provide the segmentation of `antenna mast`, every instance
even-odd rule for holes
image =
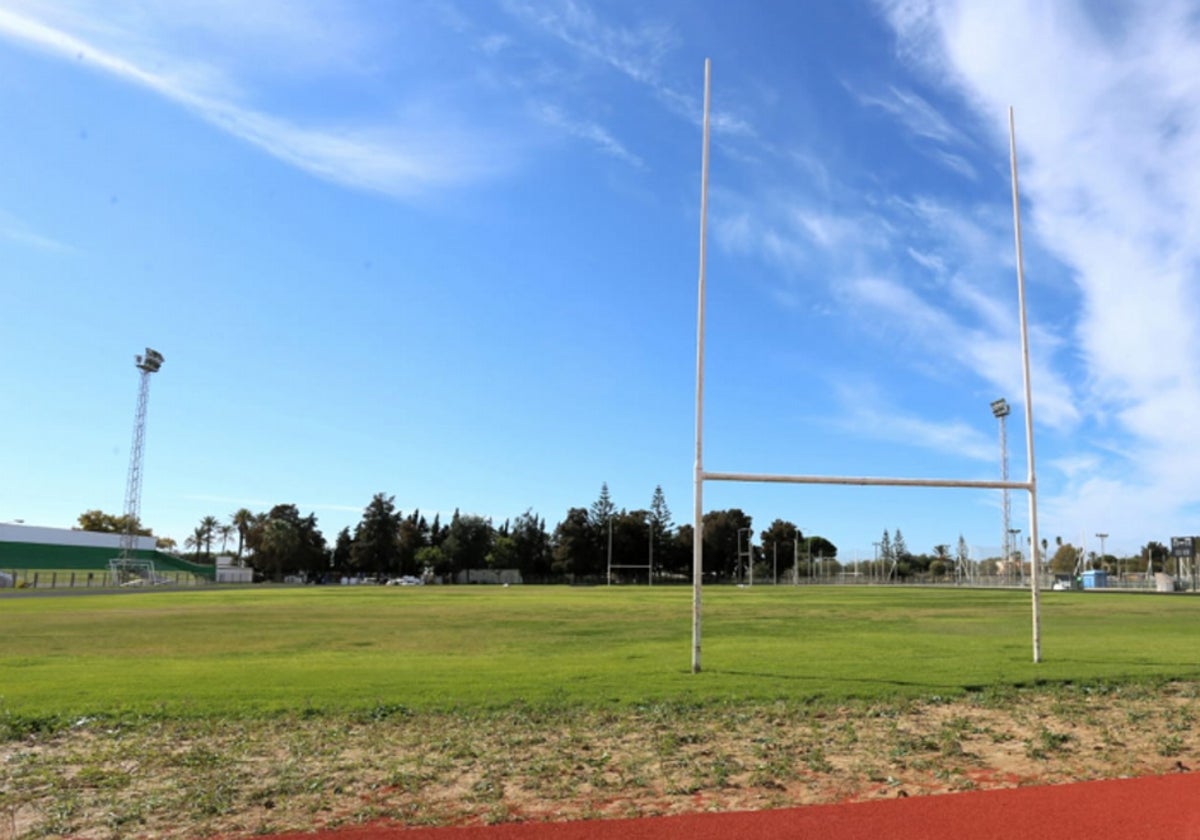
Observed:
[[[126,527],[121,540],[120,560],[133,560],[137,534],[140,522],[140,506],[142,475],[142,466],[145,443],[145,432],[150,374],[158,372],[165,358],[157,351],[147,347],[144,355],[135,356],[135,365],[141,372],[128,475],[124,511]]]

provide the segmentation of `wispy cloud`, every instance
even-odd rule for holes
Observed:
[[[993,126],[1000,146],[1005,107],[1015,105],[1024,197],[1030,205],[1026,231],[1068,267],[1082,302],[1071,331],[1082,367],[1075,375],[1084,405],[1095,406],[1097,428],[1128,436],[1127,459],[1103,458],[1086,479],[1074,474],[1053,503],[1056,512],[1077,522],[1119,516],[1133,529],[1156,508],[1156,522],[1199,502],[1200,451],[1184,418],[1200,407],[1200,359],[1194,351],[1200,327],[1189,314],[1200,308],[1200,170],[1194,165],[1200,154],[1200,50],[1194,4],[1172,0],[1152,6],[1125,5],[1106,9],[1078,2],[990,4],[898,0],[880,3],[913,65],[948,84]]]
[[[954,126],[924,98],[912,91],[892,84],[885,92],[875,93],[852,90],[861,104],[882,109],[898,120],[913,135],[931,140],[937,143],[959,146],[968,145],[964,134]]]
[[[303,125],[298,121],[243,105],[239,100],[242,92],[222,67],[183,60],[148,60],[149,53],[161,57],[161,48],[124,54],[32,17],[0,9],[0,37],[34,48],[147,89],[190,110],[203,120],[289,164],[331,182],[397,196],[411,196],[433,187],[453,185],[494,174],[502,157],[502,144],[485,145],[470,138],[470,132],[451,129],[445,120],[410,121],[368,125],[347,123]],[[69,17],[82,29],[103,31],[102,23],[75,15]],[[138,40],[133,32],[109,39],[122,45]],[[142,39],[153,39],[153,32],[135,33]]]
[[[874,310],[894,324],[902,325],[909,339],[928,356],[959,365],[994,387],[1000,393],[1023,394],[1023,381],[1021,376],[1019,336],[1016,331],[1015,310],[1006,320],[988,323],[992,302],[984,298],[984,317],[971,324],[961,316],[924,298],[909,286],[894,279],[875,276],[859,278],[845,284],[844,291],[854,305]],[[1031,379],[1036,384],[1035,405],[1038,420],[1045,425],[1062,429],[1072,429],[1079,421],[1079,412],[1070,386],[1048,360],[1053,357],[1053,339],[1042,332],[1031,338]],[[978,291],[969,290],[960,299],[968,303],[979,298]]]
[[[30,228],[27,224],[7,213],[0,211],[0,237],[20,245],[44,251],[63,252],[74,250],[71,246],[37,232]]]
[[[930,157],[949,169],[973,180],[978,176],[975,168],[961,152],[974,146],[968,135],[955,125],[926,99],[910,89],[893,84],[881,91],[873,92],[858,89],[847,83],[845,86],[863,106],[880,109],[895,119],[914,137],[928,142],[924,150]]]
[[[506,0],[504,6],[512,14],[545,31],[571,47],[594,59],[610,65],[636,81],[654,83],[663,58],[678,43],[672,28],[661,24],[644,23],[635,27],[622,27],[604,21],[586,4],[577,0],[546,3],[533,3],[522,0]]]
[[[182,497],[187,501],[200,502],[208,504],[217,504],[225,507],[238,508],[244,507],[256,512],[266,511],[281,503],[277,500],[271,501],[255,498],[206,494],[190,494]],[[364,506],[338,503],[324,503],[282,502],[294,504],[300,511],[324,511],[354,513],[363,512]]]
[[[931,152],[932,156],[947,168],[971,180],[977,179],[978,175],[975,167],[963,156],[951,153],[941,149],[936,149]]]
[[[679,39],[673,26],[653,21],[644,21],[630,27],[615,24],[597,15],[584,0],[555,0],[535,3],[528,0],[506,0],[503,5],[517,19],[566,45],[579,55],[607,66],[647,89],[674,114],[698,126],[702,119],[702,103],[694,96],[680,91],[665,80],[663,69],[666,60],[679,46]],[[716,107],[709,116],[714,135],[752,137],[756,132],[748,119]]]
[[[886,397],[873,384],[860,382],[850,384],[842,382],[837,385],[837,401],[842,409],[836,422],[843,428],[863,437],[894,442],[926,449],[944,455],[948,453],[992,466],[996,460],[996,442],[974,426],[960,421],[939,421],[917,416],[888,403]],[[929,476],[941,478],[952,478],[955,476]]]
[[[631,152],[604,127],[590,120],[576,119],[569,116],[559,107],[544,103],[536,107],[537,117],[545,123],[563,131],[570,135],[586,140],[607,155],[639,168],[644,166],[644,160]]]
[[[796,276],[818,277],[840,313],[854,313],[853,321],[866,324],[887,323],[904,338],[894,359],[904,359],[917,375],[944,377],[958,371],[1020,405],[1023,386],[1015,273],[1011,275],[1011,230],[1004,227],[1005,212],[945,203],[928,196],[888,197],[854,205],[848,198],[845,211],[829,210],[851,191],[831,181],[831,194],[821,199],[781,192],[752,198],[717,192],[714,202],[713,240],[731,252],[754,257]],[[1057,335],[1035,319],[1031,327],[1031,363],[1036,417],[1041,425],[1068,432],[1080,424],[1079,397],[1073,383],[1056,364],[1064,344]],[[874,434],[869,423],[859,424],[864,434]],[[907,254],[911,263],[897,262],[896,254]]]

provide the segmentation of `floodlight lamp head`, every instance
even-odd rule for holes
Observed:
[[[158,372],[164,360],[162,354],[157,351],[147,347],[145,354],[141,355],[135,357],[137,367],[141,370],[148,373]]]
[[[990,406],[993,413],[996,418],[1000,418],[1008,416],[1011,412],[1010,406],[1004,398],[1002,398],[992,402]]]

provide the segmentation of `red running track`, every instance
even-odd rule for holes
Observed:
[[[729,840],[736,837],[769,840],[1049,840],[1200,840],[1200,773],[1178,775],[965,793],[769,811],[686,815],[628,820],[606,820],[557,823],[520,823],[460,828],[414,829],[380,826],[340,830],[323,834],[289,834],[275,840],[497,840],[659,840],[664,837],[691,840]]]

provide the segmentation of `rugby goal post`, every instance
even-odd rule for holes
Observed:
[[[691,667],[693,674],[701,671],[703,563],[703,486],[705,481],[721,481],[823,485],[968,488],[981,489],[1024,490],[1028,492],[1032,567],[1031,582],[1033,663],[1041,662],[1039,550],[1029,350],[1019,206],[1019,195],[1014,115],[1011,106],[1008,112],[1012,195],[1017,273],[1017,286],[1023,378],[1028,477],[1026,481],[788,475],[706,471],[703,465],[703,406],[707,245],[706,240],[710,141],[711,59],[706,59],[704,69],[699,254],[695,412],[695,456],[693,476],[694,500],[692,655]]]

